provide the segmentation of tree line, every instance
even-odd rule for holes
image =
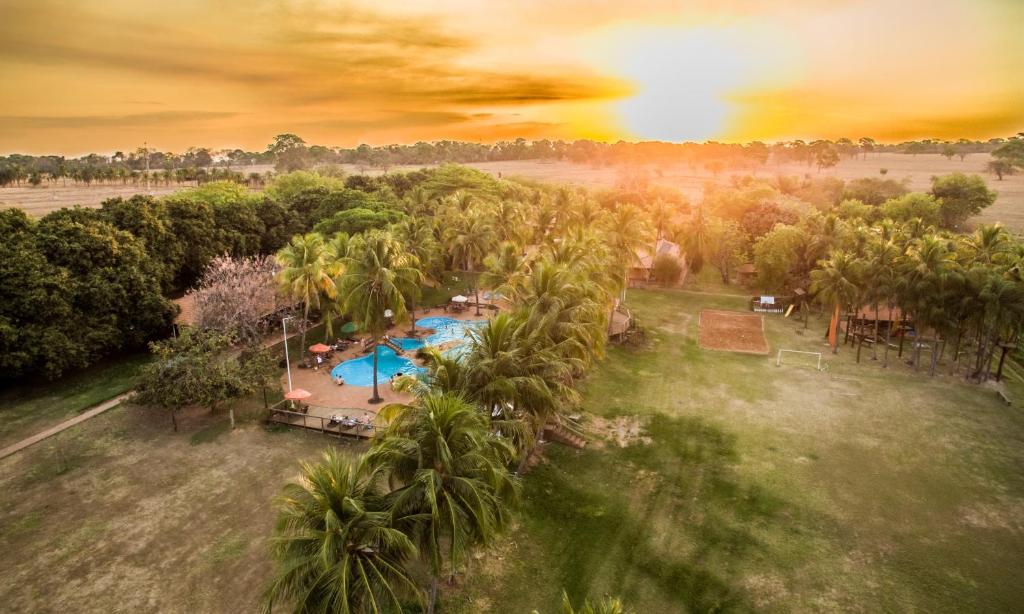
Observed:
[[[393,166],[520,160],[559,160],[602,165],[688,163],[692,168],[700,165],[717,174],[724,169],[762,166],[769,162],[796,162],[820,169],[836,165],[843,157],[852,158],[882,152],[910,154],[938,154],[963,161],[969,154],[990,153],[995,157],[986,168],[1000,179],[1024,168],[1024,142],[1020,135],[983,141],[966,139],[950,140],[928,139],[898,143],[881,143],[869,137],[786,141],[771,143],[701,143],[565,141],[516,139],[489,144],[446,140],[402,145],[372,146],[365,144],[350,148],[309,145],[296,134],[281,134],[262,152],[248,152],[238,148],[218,150],[194,147],[181,154],[141,148],[131,153],[116,152],[111,156],[92,154],[71,160],[61,156],[34,156],[15,154],[0,158],[0,186],[62,182],[134,185],[166,185],[225,180],[260,187],[270,178],[264,173],[244,172],[244,166],[273,164],[278,173],[344,164],[387,169]]]

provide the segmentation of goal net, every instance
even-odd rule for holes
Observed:
[[[822,356],[822,352],[814,352],[780,349],[777,355],[776,365],[781,366],[784,364],[788,366],[808,367],[819,371],[823,370]]]

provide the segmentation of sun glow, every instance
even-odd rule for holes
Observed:
[[[628,29],[613,36],[614,57],[608,59],[608,64],[635,87],[635,94],[615,104],[624,126],[634,138],[675,141],[702,140],[727,134],[739,111],[736,98],[746,90],[769,83],[778,83],[793,66],[785,54],[785,45],[769,43],[767,33],[735,28],[692,28],[659,26]]]

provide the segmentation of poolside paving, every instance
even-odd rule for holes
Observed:
[[[379,404],[372,404],[368,402],[372,394],[372,387],[334,384],[330,375],[331,368],[342,362],[366,355],[361,344],[367,335],[359,335],[360,342],[341,352],[335,352],[324,366],[317,369],[302,369],[296,367],[297,357],[293,356],[291,374],[293,388],[302,388],[313,394],[306,402],[310,407],[309,415],[328,418],[333,414],[361,416],[364,411],[375,415],[382,406],[391,403],[407,403],[413,400],[412,394],[394,392],[389,381],[380,377],[378,387],[379,395],[385,400]],[[472,320],[491,317],[496,311],[482,308],[480,317],[476,315],[476,310],[471,307],[460,312],[435,308],[416,311],[416,320],[428,317],[446,317],[459,320]],[[407,337],[410,325],[404,324],[390,328],[386,333],[392,337]],[[416,328],[420,336],[425,336],[430,329]],[[287,373],[282,378],[282,389],[287,390]]]

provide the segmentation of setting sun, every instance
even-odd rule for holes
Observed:
[[[727,125],[734,106],[729,99],[731,93],[750,81],[753,70],[751,58],[744,57],[740,48],[731,42],[726,31],[707,28],[687,29],[661,27],[635,29],[619,35],[612,45],[617,56],[609,64],[635,87],[635,94],[616,104],[615,108],[622,115],[624,126],[634,138],[676,141],[709,139],[721,134]]]

